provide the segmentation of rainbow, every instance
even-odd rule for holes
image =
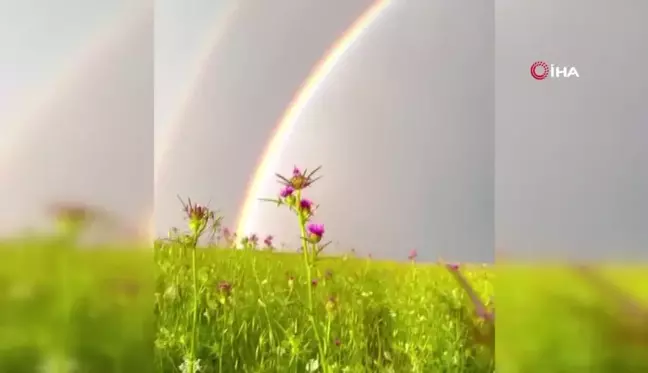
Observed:
[[[275,129],[273,136],[263,153],[259,164],[251,180],[238,221],[236,231],[240,236],[250,233],[252,223],[257,214],[258,200],[261,189],[265,182],[276,172],[276,168],[283,149],[287,143],[298,119],[314,95],[321,84],[328,76],[350,47],[362,36],[364,32],[392,2],[388,0],[377,0],[353,23],[333,45],[313,69],[284,112]]]
[[[213,28],[206,34],[208,35],[204,44],[206,46],[197,56],[192,64],[190,82],[183,88],[182,92],[179,96],[179,103],[174,113],[167,129],[156,140],[154,163],[154,186],[158,183],[160,173],[164,163],[165,157],[168,153],[172,140],[178,136],[178,132],[181,128],[181,117],[188,105],[192,94],[205,73],[207,72],[208,62],[213,53],[218,50],[219,44],[230,31],[230,27],[236,20],[239,13],[242,9],[241,3],[237,1],[230,1],[229,4],[215,22]]]
[[[207,64],[209,59],[230,31],[230,27],[237,19],[238,14],[242,11],[242,6],[240,2],[236,1],[230,1],[221,14],[214,23],[213,27],[207,34],[206,40],[204,44],[205,48],[199,53],[192,64],[190,83],[185,86],[179,96],[179,103],[171,117],[168,128],[160,135],[155,134],[154,175],[154,188],[158,184],[160,175],[163,169],[164,162],[171,146],[171,141],[178,136],[178,132],[181,128],[181,116],[187,108],[191,95],[203,76],[207,71]],[[143,224],[148,238],[153,239],[156,237],[155,226],[155,215],[154,208],[151,208],[145,219]]]

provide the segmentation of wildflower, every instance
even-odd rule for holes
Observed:
[[[325,233],[325,229],[323,224],[320,224],[310,223],[307,228],[309,233],[309,237],[308,237],[311,242],[316,243],[320,242],[324,233]]]
[[[268,247],[272,247],[273,243],[273,241],[274,237],[272,235],[268,235],[264,240],[264,244]]]
[[[256,234],[251,234],[249,238],[249,242],[252,246],[256,246],[258,243],[259,238],[258,237]]]
[[[311,280],[311,284],[314,288],[315,287],[318,285],[318,279],[315,278]]]
[[[275,175],[279,178],[279,182],[285,186],[289,186],[293,188],[293,190],[301,190],[307,188],[320,178],[314,178],[315,173],[322,167],[319,167],[309,173],[305,169],[303,173],[301,170],[295,166],[293,169],[292,175],[290,179],[278,174]]]
[[[230,239],[232,234],[230,230],[226,227],[222,229],[222,234],[224,239],[228,240]]]
[[[294,189],[292,186],[288,185],[287,185],[282,188],[280,192],[280,197],[282,198],[286,198],[290,196],[294,193]]]
[[[193,202],[189,198],[186,204],[178,197],[183,206],[183,210],[186,216],[189,220],[189,226],[191,230],[194,235],[199,235],[206,227],[209,220],[213,220],[215,217],[214,212],[209,210],[207,207]]]
[[[341,344],[341,342],[339,338],[336,338],[334,341],[334,343],[338,348]]]
[[[202,220],[206,218],[209,212],[206,207],[199,204],[192,204],[189,199],[188,205],[183,208],[188,218],[192,220]]]
[[[417,251],[414,249],[412,250],[411,250],[408,256],[408,259],[411,261],[415,260],[418,255]]]
[[[300,202],[300,210],[305,214],[303,215],[309,216],[312,214],[313,210],[313,203],[311,200],[307,199],[302,199]]]

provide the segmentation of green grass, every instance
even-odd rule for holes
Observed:
[[[317,284],[313,287],[314,321],[319,331],[319,337],[314,329],[308,304],[308,286],[302,256],[242,250],[198,249],[199,302],[198,355],[204,372],[305,372],[323,354],[332,372],[489,372],[492,368],[492,357],[485,348],[472,343],[471,332],[464,320],[468,315],[465,296],[448,272],[440,266],[382,262],[352,258],[321,258],[313,269]],[[168,244],[157,249],[156,259],[160,268],[156,294],[159,331],[156,362],[157,372],[172,372],[183,363],[189,349],[191,318],[193,311],[191,253],[178,245]],[[486,297],[492,294],[490,273],[482,268],[476,267],[465,271],[478,291]],[[323,351],[318,350],[318,340],[322,341]]]
[[[65,365],[75,365],[78,372],[179,372],[190,348],[193,307],[193,281],[190,248],[177,244],[159,244],[154,254],[149,250],[124,251],[113,248],[77,249],[68,239],[35,239],[0,242],[0,372],[36,372],[46,364],[59,364],[59,372],[72,372]],[[319,281],[313,292],[314,320],[321,332],[331,372],[370,372],[492,372],[492,357],[486,347],[473,343],[467,321],[472,311],[464,293],[447,270],[435,265],[388,262],[348,257],[322,257],[316,262],[314,275]],[[254,251],[199,248],[197,254],[199,297],[197,352],[203,372],[305,372],[308,365],[320,353],[310,318],[305,270],[301,255]],[[609,319],[597,312],[613,306],[598,289],[563,266],[511,266],[493,268],[468,267],[463,271],[485,300],[497,288],[497,372],[502,373],[590,372],[646,372],[648,346],[618,334],[627,318],[611,308]],[[648,269],[638,266],[607,266],[601,272],[638,300],[648,303]],[[648,329],[635,328],[639,336],[648,337]],[[335,296],[335,307],[327,309],[328,297]],[[227,293],[224,281],[232,286]]]
[[[0,241],[0,372],[23,373],[41,372],[76,372],[101,373],[152,372],[154,329],[151,315],[153,275],[150,252],[114,250],[114,248],[95,248],[91,251],[80,251],[64,240],[53,238],[31,238],[27,240]]]
[[[298,191],[274,202],[293,210],[304,238],[301,255],[257,249],[255,238],[230,236],[220,231],[227,244],[197,248],[202,233],[219,232],[220,217],[200,204],[184,204],[189,233],[173,229],[168,240],[157,240],[152,250],[120,247],[81,247],[74,238],[87,214],[76,208],[61,217],[60,235],[0,241],[0,372],[123,373],[129,372],[282,373],[299,372],[492,373],[497,362],[497,373],[595,372],[648,372],[648,308],[641,304],[635,317],[631,307],[618,308],[627,300],[618,293],[635,302],[648,302],[648,270],[644,267],[616,266],[597,269],[605,278],[600,282],[594,274],[565,266],[499,265],[497,269],[483,265],[461,264],[459,272],[452,266],[407,262],[379,261],[348,256],[338,257],[325,256],[322,226],[309,225],[313,210]],[[476,312],[484,302],[493,312],[494,285],[497,289],[497,323],[493,326],[491,312]],[[311,178],[297,173],[284,183],[304,183]],[[620,288],[605,289],[610,282]],[[469,299],[472,291],[479,300]],[[243,250],[231,249],[237,243]]]
[[[643,315],[636,319],[622,307],[620,302],[612,298],[613,294],[581,276],[573,268],[563,265],[516,265],[498,266],[496,283],[498,318],[496,348],[498,373],[589,372],[593,373],[638,372],[648,372],[648,284],[648,267],[644,265],[619,265],[607,264],[594,268],[604,279],[643,308]]]

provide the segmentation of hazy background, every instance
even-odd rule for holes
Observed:
[[[1,129],[2,139],[0,157],[0,231],[5,232],[44,222],[46,206],[54,203],[80,203],[105,209],[111,224],[105,231],[111,235],[136,234],[137,225],[147,217],[152,206],[153,176],[153,24],[152,3],[143,1],[84,2],[65,0],[54,3],[43,1],[2,3],[0,10],[0,31],[3,49],[0,55]]]
[[[501,0],[496,2],[496,185],[496,228],[497,246],[506,252],[527,258],[564,258],[626,260],[646,259],[648,255],[648,105],[648,79],[644,70],[648,63],[648,24],[645,19],[648,3],[638,0],[628,0],[621,3],[602,0],[561,2],[557,0],[524,2]],[[549,79],[538,82],[531,78],[529,68],[537,60],[563,65],[575,65],[581,77],[577,79]]]

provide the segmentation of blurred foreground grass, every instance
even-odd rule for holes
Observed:
[[[498,311],[496,349],[498,373],[591,372],[648,372],[648,265],[603,265],[582,269],[574,266],[560,265],[520,265],[506,264],[498,265],[496,286]]]
[[[0,373],[40,372],[86,372],[90,373],[127,372],[152,372],[152,347],[154,336],[151,301],[153,274],[150,250],[146,251],[120,247],[96,247],[79,250],[66,239],[48,237],[33,238],[0,242]]]

